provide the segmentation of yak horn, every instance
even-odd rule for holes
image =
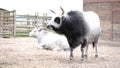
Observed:
[[[62,10],[62,14],[61,15],[65,14],[64,13],[64,9],[61,7],[59,8]]]
[[[57,13],[55,12],[54,11],[50,9],[51,12],[55,14]]]

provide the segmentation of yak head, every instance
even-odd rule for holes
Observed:
[[[62,7],[59,8],[62,10],[62,14],[61,15],[57,15],[56,12],[54,12],[53,10],[49,10],[56,15],[54,17],[53,16],[50,22],[48,23],[47,28],[51,29],[55,29],[53,28],[58,29],[59,29],[59,28],[62,24],[63,19],[64,15],[63,17],[64,13],[64,11]]]
[[[43,36],[43,34],[44,36],[46,32],[46,28],[42,27],[41,27],[38,25],[36,25],[34,29],[29,33],[29,36],[32,37],[38,38]]]

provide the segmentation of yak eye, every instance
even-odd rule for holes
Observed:
[[[60,19],[61,18],[57,17],[54,19],[54,23],[55,22],[58,24],[60,24]]]
[[[40,31],[41,31],[41,29],[37,30]]]

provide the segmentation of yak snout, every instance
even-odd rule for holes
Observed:
[[[47,25],[47,28],[53,30],[54,26],[50,25]]]

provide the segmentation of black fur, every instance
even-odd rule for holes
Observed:
[[[57,17],[54,19],[54,23],[55,22],[58,24],[60,24],[60,19],[61,18]]]
[[[69,43],[70,47],[74,49],[75,48],[78,46],[80,45],[78,44],[84,44],[85,38],[85,36],[87,32],[87,28],[85,27],[87,27],[85,22],[84,17],[82,13],[77,11],[72,11],[68,12],[68,14],[69,17],[68,18],[64,17],[62,17],[63,21],[62,19],[62,24],[60,28],[57,29],[53,26],[52,26],[54,31],[58,33],[63,34],[66,36]],[[84,46],[85,45],[81,46],[84,47]]]
[[[92,43],[93,45],[93,47],[95,47],[96,54],[95,57],[99,56],[98,55],[97,50],[97,46],[98,38],[100,34],[98,32],[98,36],[97,33],[94,38],[90,33],[91,29],[90,31],[90,26],[92,25],[89,25],[89,22],[85,22],[88,20],[84,18],[83,12],[75,11],[71,11],[69,12],[68,12],[67,16],[64,16],[60,17],[60,19],[61,20],[57,19],[57,17],[53,20],[56,21],[57,24],[61,23],[60,24],[59,28],[58,26],[57,28],[56,26],[51,24],[51,25],[49,24],[48,26],[51,30],[51,28],[56,32],[60,34],[64,34],[67,38],[70,48],[70,60],[72,60],[73,56],[73,49],[80,45],[81,43],[81,53],[82,51],[81,55],[82,53],[81,57],[81,61],[83,61],[85,57],[86,55],[87,57],[87,49],[89,44]],[[85,45],[86,47],[84,50]],[[99,28],[98,31],[100,30]],[[88,38],[91,37],[93,38]],[[90,40],[93,39],[95,40]],[[55,20],[56,18],[57,20]],[[52,22],[54,23],[56,22]]]
[[[62,24],[60,28],[57,29],[53,27],[55,26],[52,26],[54,31],[58,32],[56,33],[64,34],[66,36],[69,43],[70,47],[74,49],[75,48],[78,46],[80,45],[78,44],[84,44],[85,38],[85,36],[87,32],[86,24],[84,18],[83,14],[81,12],[75,11],[72,11],[68,12],[68,14],[69,17],[68,18],[64,17],[62,18],[63,20],[62,19]],[[81,46],[84,47],[84,46],[85,45]]]

